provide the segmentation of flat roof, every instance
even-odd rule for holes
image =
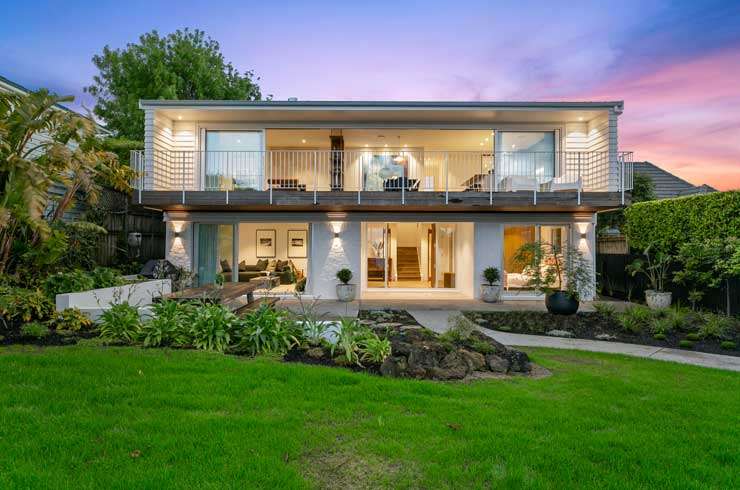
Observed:
[[[612,109],[623,110],[624,101],[491,101],[476,101],[472,102],[456,101],[291,101],[287,100],[283,101],[272,100],[266,101],[226,100],[177,100],[143,99],[139,101],[140,108],[174,107],[203,108],[282,109],[319,109],[342,110],[403,109],[425,110],[444,109],[481,109],[485,110],[498,109]]]

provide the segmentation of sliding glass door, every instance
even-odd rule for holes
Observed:
[[[524,186],[521,180],[517,181],[512,179],[515,177],[530,179],[538,184],[549,182],[556,176],[556,140],[554,131],[536,132],[514,131],[495,131],[495,137],[496,175],[505,190],[517,190],[517,186]]]
[[[197,277],[199,285],[214,283],[218,273],[223,273],[225,281],[231,281],[234,246],[234,224],[206,224],[198,223],[197,248]]]
[[[223,130],[205,130],[205,163],[204,172],[205,190],[261,190],[263,179],[263,131]]]
[[[569,227],[565,225],[507,225],[504,229],[503,264],[503,277],[505,291],[510,294],[540,294],[531,287],[530,282],[534,271],[527,265],[516,261],[516,254],[523,245],[536,242],[542,242],[545,255],[542,267],[548,267],[554,264],[554,253],[558,253],[562,264],[562,255],[568,247],[568,235]],[[559,283],[554,286],[559,287]]]

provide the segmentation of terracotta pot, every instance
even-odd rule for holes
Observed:
[[[350,302],[354,300],[356,295],[356,284],[336,284],[336,291],[338,300],[344,302]]]
[[[483,284],[480,288],[482,301],[489,303],[494,303],[500,301],[501,291],[501,284],[488,285],[490,284]]]
[[[672,292],[664,292],[653,290],[645,290],[645,296],[647,304],[651,309],[660,309],[669,307],[671,305],[672,297]]]
[[[563,291],[555,291],[557,292],[550,293],[546,295],[545,301],[547,309],[550,313],[560,315],[571,315],[577,313],[579,306],[579,302]]]

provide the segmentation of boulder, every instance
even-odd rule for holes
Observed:
[[[616,340],[618,338],[615,336],[607,333],[603,333],[601,334],[597,334],[595,337],[597,340],[610,341]]]
[[[399,356],[392,356],[394,357],[389,357],[382,363],[380,367],[380,371],[381,375],[388,377],[402,377],[406,375],[407,367],[406,358]]]
[[[311,347],[313,348],[309,348],[306,352],[306,356],[310,358],[317,359],[324,357],[324,352],[323,348],[319,347]]]
[[[470,351],[465,349],[459,349],[458,353],[468,365],[468,370],[472,372],[473,371],[484,369],[486,366],[486,361],[484,355],[480,353],[474,351]]]
[[[485,356],[486,365],[490,371],[498,373],[504,373],[508,372],[509,368],[509,361],[505,358],[500,357],[494,354],[489,354]]]
[[[566,330],[562,330],[555,329],[548,331],[546,334],[549,336],[561,337],[566,338],[570,338],[574,336],[572,332]]]

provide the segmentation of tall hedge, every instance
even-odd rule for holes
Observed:
[[[740,237],[740,191],[728,191],[669,199],[636,203],[625,210],[625,232],[631,247],[641,250],[651,244],[665,251],[675,251],[680,244],[694,239]]]

